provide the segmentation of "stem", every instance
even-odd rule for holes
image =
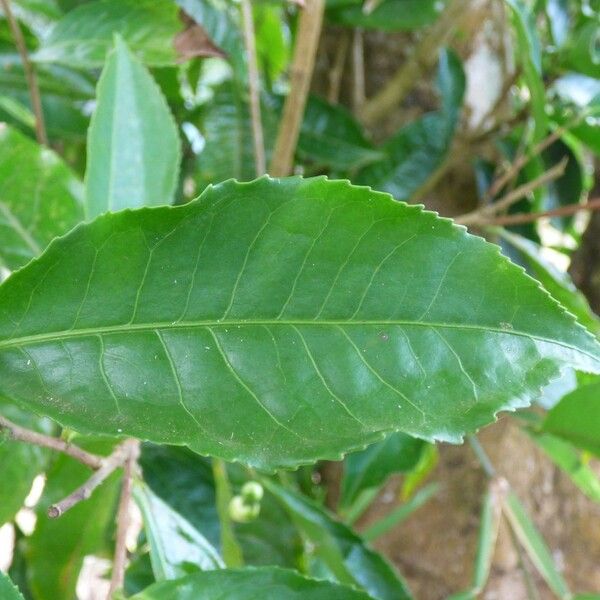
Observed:
[[[255,33],[252,9],[250,0],[242,0],[241,5],[242,9],[243,31],[248,67],[251,117],[254,147],[255,167],[257,176],[263,175],[266,171],[266,164],[260,102],[260,82],[257,59],[255,40]]]
[[[286,98],[283,110],[283,115],[280,123],[272,161],[270,167],[270,173],[276,177],[285,177],[292,171],[293,160],[312,76],[321,30],[325,4],[325,0],[306,0],[305,7],[302,11],[299,21],[296,46],[290,72],[291,84],[290,92]]]
[[[342,79],[350,42],[350,32],[345,30],[340,33],[340,37],[337,42],[333,66],[329,74],[329,87],[327,97],[328,103],[337,104],[339,100]]]
[[[362,29],[356,28],[353,33],[352,49],[353,85],[352,91],[353,91],[352,105],[355,113],[358,113],[364,104],[366,99],[365,88],[364,42],[364,37]]]
[[[104,459],[99,469],[81,486],[68,496],[59,502],[50,506],[47,511],[50,518],[58,518],[78,503],[89,498],[95,489],[102,483],[118,468],[122,466],[129,456],[130,451],[128,442],[125,442],[116,448],[110,456]]]
[[[539,595],[535,586],[533,579],[525,561],[522,549],[512,525],[509,519],[506,519],[508,526],[509,533],[513,547],[517,555],[517,563],[523,577],[527,591],[527,596],[528,600],[539,600]]]
[[[12,439],[47,448],[64,453],[70,456],[81,463],[95,470],[100,468],[103,464],[105,459],[103,457],[89,453],[84,450],[61,439],[48,436],[18,426],[2,416],[0,416],[0,429],[6,429]]]
[[[470,445],[479,461],[480,464],[486,474],[490,478],[495,478],[497,474],[495,469],[489,457],[481,444],[478,439],[475,435],[468,435],[467,438]]]
[[[139,457],[140,449],[140,441],[131,439],[124,442],[122,446],[126,454],[124,468],[122,487],[117,516],[117,531],[112,573],[108,596],[106,600],[110,600],[114,592],[123,587],[127,555],[126,539],[130,526],[131,519],[130,510],[133,482],[133,478],[137,469],[137,461]]]
[[[232,498],[232,494],[225,463],[221,460],[216,458],[212,460],[214,482],[215,480],[217,510],[221,527],[221,541],[223,558],[227,568],[240,567],[244,564],[242,551],[236,539],[229,513],[229,504]]]
[[[489,217],[507,209],[527,195],[546,184],[562,176],[569,160],[566,156],[562,161],[535,179],[528,182],[516,188],[494,203],[464,215],[459,216],[454,220],[458,223],[464,225],[476,226],[488,223]]]
[[[45,126],[40,94],[35,71],[29,57],[25,40],[18,22],[13,15],[10,4],[10,0],[0,0],[0,4],[7,20],[15,41],[16,46],[22,62],[31,100],[32,107],[35,117],[35,128],[37,141],[41,144],[48,146],[48,139]]]

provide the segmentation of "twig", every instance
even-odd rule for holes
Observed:
[[[0,416],[0,429],[5,429],[12,439],[47,448],[64,453],[70,456],[81,463],[93,469],[99,469],[102,465],[105,459],[103,457],[89,453],[84,450],[61,439],[49,436],[20,427],[2,416]]]
[[[47,513],[50,518],[58,518],[78,503],[89,498],[95,489],[102,483],[118,468],[122,466],[129,455],[129,447],[125,441],[117,447],[110,456],[104,459],[101,466],[87,481],[71,494],[59,502],[49,507]]]
[[[527,600],[539,600],[539,596],[532,576],[525,560],[521,546],[510,519],[506,518],[509,533],[513,547],[517,555],[517,564],[523,577],[527,592]]]
[[[333,104],[338,103],[344,69],[350,43],[350,32],[344,29],[340,34],[340,38],[337,42],[336,47],[333,66],[329,74],[329,87],[327,97],[328,101]]]
[[[139,440],[131,439],[125,441],[122,445],[126,454],[124,465],[124,470],[121,493],[117,516],[117,525],[116,540],[111,580],[107,600],[111,599],[114,592],[123,587],[127,555],[127,550],[126,541],[131,519],[130,510],[133,482],[133,478],[137,469],[137,461],[139,457],[140,447]]]
[[[479,224],[482,226],[500,226],[515,225],[534,222],[542,218],[569,216],[584,211],[596,211],[600,210],[600,198],[596,198],[582,204],[574,204],[562,206],[557,208],[545,211],[532,213],[522,213],[495,217]]]
[[[412,55],[391,78],[381,91],[365,102],[358,116],[364,125],[371,126],[391,112],[395,107],[399,105],[414,85],[422,71],[428,71],[436,62],[439,48],[447,43],[459,22],[459,17],[469,5],[469,0],[454,0],[447,7],[445,11],[413,50]]]
[[[496,471],[492,463],[484,449],[478,439],[475,435],[468,435],[467,438],[469,443],[486,475],[491,479],[495,478],[497,475]]]
[[[270,172],[273,176],[280,177],[288,175],[292,168],[293,160],[310,85],[319,41],[325,4],[325,0],[306,0],[305,7],[300,16],[298,27],[297,40],[290,72],[291,84],[290,91],[285,101],[282,118],[280,123],[273,157],[270,167]]]
[[[254,23],[250,0],[242,0],[241,4],[242,12],[243,31],[246,53],[248,67],[250,102],[252,128],[254,147],[255,167],[257,176],[263,175],[266,171],[266,164],[260,102],[260,81],[257,60]]]
[[[535,179],[524,184],[516,188],[494,203],[477,210],[455,218],[455,222],[464,225],[476,226],[489,223],[490,217],[510,208],[515,203],[533,191],[554,180],[563,175],[568,161],[566,156],[562,161]]]
[[[365,76],[364,53],[364,38],[363,31],[358,28],[353,31],[352,48],[353,87],[352,105],[355,113],[358,113],[365,102],[366,97],[365,92]]]
[[[44,119],[39,88],[35,71],[29,57],[25,40],[18,22],[13,15],[10,4],[10,0],[0,0],[0,4],[7,20],[14,38],[16,46],[20,55],[28,87],[35,119],[36,138],[39,143],[48,146],[48,139],[45,127]]]

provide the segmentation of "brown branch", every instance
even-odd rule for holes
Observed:
[[[575,204],[567,205],[545,211],[532,213],[523,213],[493,217],[486,221],[481,221],[478,225],[485,226],[506,226],[530,223],[543,218],[571,216],[583,211],[596,211],[600,210],[600,198],[596,198],[582,204]]]
[[[89,498],[95,489],[102,483],[118,468],[122,466],[128,457],[130,452],[129,447],[127,443],[129,440],[116,447],[112,454],[103,460],[101,467],[81,486],[68,496],[59,502],[49,507],[47,513],[50,518],[58,518],[78,503]]]
[[[7,20],[15,41],[15,44],[20,55],[28,87],[35,119],[36,138],[39,143],[48,146],[48,139],[45,127],[39,87],[37,81],[35,70],[29,58],[28,52],[24,37],[18,22],[13,15],[10,4],[10,0],[0,0],[0,4]]]
[[[270,167],[270,172],[273,176],[280,177],[286,176],[291,172],[293,160],[310,85],[321,31],[325,4],[325,0],[307,0],[300,16],[296,43],[290,72],[291,84],[290,91],[284,102],[283,115],[280,123],[272,161]]]
[[[352,90],[353,94],[352,101],[352,105],[355,113],[359,112],[364,104],[366,99],[365,88],[365,75],[364,52],[364,35],[362,30],[357,28],[353,31],[352,48],[352,57],[353,85]]]
[[[422,72],[429,71],[437,61],[439,48],[446,44],[451,37],[460,22],[460,18],[469,5],[469,0],[451,0],[444,12],[431,27],[428,32],[415,47],[411,56],[392,77],[380,92],[365,102],[358,115],[363,124],[367,126],[372,126],[391,112],[395,107],[399,105],[413,87]]]
[[[494,203],[469,213],[456,217],[455,222],[463,225],[478,226],[488,222],[490,217],[508,209],[518,201],[537,189],[563,175],[569,158],[565,157],[562,161],[535,179],[528,182],[516,188]]]
[[[0,429],[6,430],[12,439],[47,448],[53,450],[61,452],[70,456],[81,463],[93,469],[98,469],[102,466],[104,459],[103,457],[89,453],[84,450],[61,439],[49,436],[21,427],[0,415]]]
[[[115,591],[123,587],[127,555],[126,541],[131,522],[130,507],[132,494],[133,478],[136,472],[140,449],[140,444],[138,440],[130,439],[123,443],[126,453],[126,457],[124,465],[124,471],[122,487],[117,516],[117,529],[115,549],[113,564],[112,575],[107,600],[112,598]]]
[[[266,171],[266,164],[263,129],[261,116],[260,97],[260,80],[257,61],[254,24],[251,4],[249,0],[241,0],[242,13],[243,33],[248,67],[250,102],[251,119],[254,147],[254,152],[256,175],[261,177]]]
[[[344,29],[340,34],[340,36],[337,41],[333,65],[329,73],[329,86],[327,98],[330,103],[334,104],[338,103],[340,94],[342,79],[350,42],[350,32]]]

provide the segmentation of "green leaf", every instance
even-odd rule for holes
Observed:
[[[82,5],[67,13],[53,28],[38,51],[31,56],[35,61],[43,63],[49,62],[62,64],[78,68],[97,68],[102,66],[108,51],[112,48],[114,35],[119,34],[143,62],[156,66],[174,64],[176,56],[172,41],[174,37],[183,27],[177,16],[177,8],[174,3],[154,0],[96,0]]]
[[[144,528],[150,547],[150,556],[156,580],[177,579],[198,570],[202,571],[223,568],[224,564],[217,552],[197,529],[158,497],[144,484],[138,483],[134,488],[134,496],[142,513]]]
[[[54,242],[42,257],[12,275],[0,286],[0,394],[79,431],[135,436],[161,443],[186,444],[195,451],[268,469],[333,458],[377,440],[396,430],[430,440],[461,441],[462,435],[492,421],[498,411],[525,406],[566,365],[583,371],[600,372],[600,344],[534,282],[499,253],[498,248],[421,208],[393,201],[390,196],[325,178],[276,180],[266,177],[244,185],[232,181],[207,189],[198,201],[186,205],[107,214]]]
[[[596,335],[600,335],[600,320],[592,311],[586,298],[576,287],[567,272],[561,272],[551,262],[544,258],[541,246],[523,237],[505,230],[498,230],[499,235],[511,245],[519,254],[520,258],[524,260],[529,272],[543,285],[546,290],[568,310],[577,317],[580,322]]]
[[[80,182],[57,154],[37,144],[13,129],[0,124],[0,264],[10,269],[17,269],[39,254],[53,238],[63,234],[83,218],[82,204],[83,190]]]
[[[440,91],[442,108],[438,111],[430,113],[403,127],[380,148],[387,154],[385,160],[374,163],[359,172],[356,179],[358,183],[364,184],[390,193],[399,200],[408,200],[429,178],[442,164],[450,148],[465,90],[465,76],[460,60],[452,51],[445,50],[440,53],[438,73],[438,87]]]
[[[425,442],[402,433],[397,433],[389,436],[381,442],[373,444],[363,451],[351,454],[346,457],[344,464],[344,473],[342,483],[342,489],[341,506],[346,508],[356,501],[359,494],[368,489],[381,487],[391,474],[407,472],[418,464]]]
[[[88,163],[85,180],[87,213],[91,218],[106,211],[148,205],[169,204],[172,200],[177,182],[180,157],[180,143],[177,127],[164,98],[146,68],[133,57],[122,40],[117,37],[115,48],[110,54],[98,84],[98,103],[92,118],[88,138]]]
[[[600,78],[600,32],[598,18],[594,18],[587,21],[576,33],[573,44],[568,55],[568,66],[577,71],[596,79]]]
[[[443,5],[435,0],[384,0],[371,12],[365,12],[363,0],[358,0],[350,2],[328,3],[335,5],[327,11],[327,16],[330,21],[348,26],[387,31],[398,31],[418,29],[427,25],[436,20]],[[339,8],[336,4],[340,4]]]
[[[233,570],[223,570],[198,573],[178,580],[157,583],[131,598],[131,600],[204,600],[220,600],[224,598],[235,598],[235,600],[263,600],[267,598],[282,600],[369,600],[370,596],[364,593],[326,581],[319,581],[306,578],[293,571],[272,567],[268,567]]]
[[[311,96],[308,100],[302,124],[298,143],[297,152],[302,160],[309,160],[321,167],[325,166],[340,171],[348,171],[360,168],[383,158],[385,153],[374,148],[372,144],[367,141],[361,128],[350,112],[341,106],[331,104],[315,96]]]
[[[333,578],[343,584],[364,589],[372,597],[381,600],[395,600],[412,598],[404,582],[390,564],[380,555],[368,547],[360,537],[351,529],[337,520],[324,509],[306,497],[279,486],[265,479],[264,484],[271,494],[286,508],[295,524],[310,544],[308,552],[313,561],[317,560],[325,566],[328,578]]]
[[[575,485],[587,496],[600,504],[600,480],[594,471],[584,460],[579,452],[570,444],[559,438],[549,434],[539,434],[529,431],[530,435],[535,442],[542,448],[555,464],[568,474]]]
[[[25,499],[30,492],[34,478],[43,471],[49,455],[48,451],[40,447],[27,443],[5,439],[4,432],[0,428],[0,481],[10,482],[10,486],[6,484],[0,485],[0,525],[11,520],[22,507]],[[11,404],[0,399],[0,414],[17,424],[28,429],[50,434],[52,427],[48,420],[23,411]]]
[[[548,414],[543,424],[544,431],[567,440],[579,447],[600,456],[600,381],[577,388],[563,398]]]
[[[513,530],[535,567],[551,589],[559,598],[567,600],[572,597],[567,585],[562,576],[557,570],[550,552],[543,538],[518,498],[514,492],[509,492],[504,502],[504,512],[508,519]]]
[[[120,473],[113,473],[87,500],[79,503],[58,519],[49,519],[46,513],[48,506],[66,497],[90,477],[89,469],[65,455],[58,455],[55,462],[47,472],[47,482],[39,506],[35,531],[28,539],[26,555],[28,567],[29,586],[36,600],[54,600],[74,597],[76,584],[85,556],[89,554],[100,554],[105,550],[109,532],[113,527],[119,487]],[[113,445],[104,441],[94,441],[78,438],[77,443],[89,451],[108,455]]]
[[[24,600],[22,595],[7,575],[0,571],[0,597],[3,600]]]

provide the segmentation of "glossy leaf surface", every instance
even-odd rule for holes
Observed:
[[[65,233],[82,219],[83,186],[75,175],[56,153],[40,146],[19,132],[4,125],[0,125],[0,264],[10,269],[17,269],[34,257],[38,256],[53,238]]]
[[[600,381],[580,387],[564,397],[548,414],[543,425],[544,431],[568,440],[576,446],[600,456]]]
[[[220,600],[224,598],[235,598],[235,600],[369,600],[370,596],[366,594],[345,586],[341,586],[331,582],[308,579],[293,571],[270,567],[271,568],[248,568],[237,570],[223,570],[199,573],[178,580],[157,583],[131,598],[131,600],[201,600]]]
[[[33,55],[33,59],[39,62],[52,62],[80,68],[97,68],[102,66],[108,51],[112,48],[114,35],[119,34],[145,63],[153,65],[164,65],[174,63],[176,57],[172,39],[182,27],[177,15],[177,8],[174,3],[151,0],[99,0],[84,4],[70,11],[55,25],[39,50]]]
[[[311,545],[309,560],[316,561],[314,569],[318,575],[336,579],[340,583],[364,589],[371,596],[380,600],[399,600],[412,598],[406,585],[388,562],[380,555],[367,546],[365,542],[351,529],[337,520],[324,509],[308,498],[265,480],[265,485],[269,491],[285,507],[293,521]]]
[[[397,430],[431,440],[459,441],[462,435],[492,421],[496,411],[524,406],[566,364],[585,371],[600,371],[600,349],[596,340],[528,277],[500,254],[497,248],[420,208],[394,202],[391,197],[340,181],[264,178],[248,184],[229,182],[206,190],[199,201],[180,207],[165,207],[106,215],[55,242],[41,258],[10,277],[0,288],[0,393],[80,431],[133,436],[164,443],[185,444],[197,451],[266,468],[293,466],[320,458],[333,458]]]
[[[118,38],[114,49],[109,56],[98,85],[98,102],[92,119],[88,136],[88,161],[86,175],[86,208],[88,217],[94,217],[106,211],[115,211],[125,208],[171,203],[176,186],[180,157],[180,142],[176,125],[164,97],[148,71],[129,51],[124,42]]]
[[[190,523],[157,496],[145,484],[138,484],[135,489],[134,496],[141,511],[144,523],[144,528],[150,547],[150,556],[156,580],[175,579],[182,577],[195,571],[206,571],[225,567],[217,552],[200,532]]]

